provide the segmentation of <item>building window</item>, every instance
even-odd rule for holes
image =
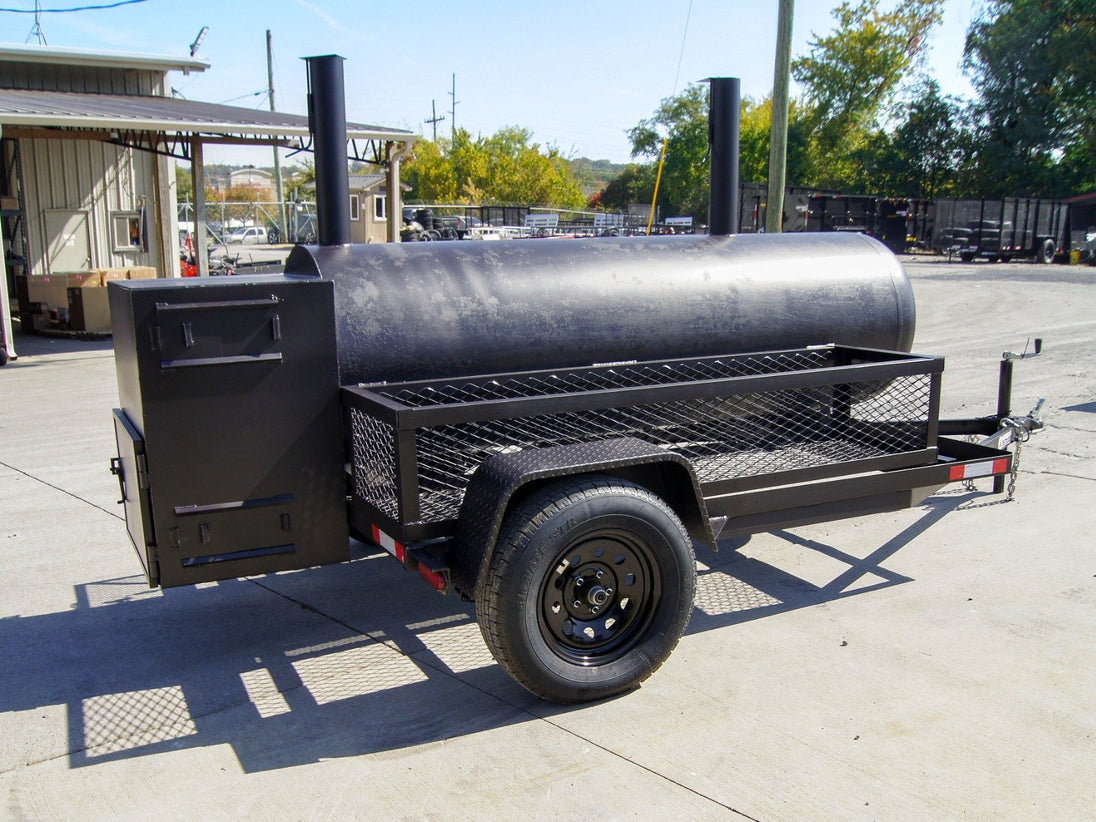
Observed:
[[[360,220],[360,204],[359,195],[353,194],[350,197],[350,219],[355,222]]]
[[[138,252],[143,250],[144,240],[142,236],[140,212],[112,212],[111,217],[113,250],[117,253],[124,252]]]
[[[376,220],[382,221],[387,219],[387,199],[386,195],[376,195],[374,198],[374,216]]]

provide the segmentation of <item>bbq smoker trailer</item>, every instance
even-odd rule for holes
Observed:
[[[909,354],[914,332],[913,289],[894,256],[870,237],[835,233],[820,235],[687,236],[486,243],[297,246],[280,276],[112,282],[110,292],[121,408],[113,411],[119,455],[111,464],[120,482],[128,529],[152,586],[176,586],[349,560],[349,537],[377,543],[434,587],[474,601],[482,633],[496,660],[523,686],[547,699],[577,703],[628,690],[651,674],[676,646],[691,613],[696,574],[692,540],[715,546],[719,537],[910,507],[950,482],[992,475],[999,493],[1014,463],[1007,446],[1041,427],[1036,415],[1010,414],[1013,354],[1003,358],[997,413],[973,420],[939,420],[942,359]]]

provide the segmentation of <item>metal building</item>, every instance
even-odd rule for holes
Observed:
[[[161,278],[180,275],[173,157],[191,162],[196,196],[204,192],[203,149],[206,144],[277,145],[312,150],[307,117],[170,98],[169,71],[200,72],[210,67],[204,59],[37,46],[0,44],[0,268],[0,349],[5,360],[14,356],[8,295],[16,273],[32,276],[143,266],[155,268]],[[389,191],[399,192],[399,165],[416,138],[411,132],[353,123],[347,123],[347,156],[374,165],[386,172]],[[388,238],[399,240],[399,206],[389,202]],[[204,203],[196,203],[199,223],[204,223]],[[201,272],[206,274],[204,255],[198,255]]]

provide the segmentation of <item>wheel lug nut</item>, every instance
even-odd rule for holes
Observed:
[[[576,586],[581,586],[584,584],[584,580],[582,577],[578,577],[575,582]]]
[[[581,607],[582,604],[580,600],[576,599],[573,601],[573,605],[576,609],[577,608]]]
[[[603,575],[603,571],[602,570],[598,570],[595,575],[597,579],[601,579]]]

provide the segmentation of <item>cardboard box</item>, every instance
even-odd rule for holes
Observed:
[[[106,287],[107,283],[113,280],[123,280],[128,279],[127,273],[127,269],[121,268],[110,268],[100,270],[100,285]]]
[[[68,275],[16,275],[16,294],[20,307],[20,312],[34,313],[30,307],[33,304],[44,304],[46,311],[50,308],[67,308],[67,290],[69,286]]]
[[[154,279],[158,277],[158,273],[156,268],[151,266],[134,266],[126,269],[127,279],[135,280],[138,279]]]
[[[66,278],[68,288],[86,287],[101,287],[102,283],[101,270],[70,272],[53,275],[60,277],[62,276]]]
[[[72,330],[97,332],[111,330],[111,323],[107,288],[96,285],[90,286],[69,287],[67,291],[69,326]]]

